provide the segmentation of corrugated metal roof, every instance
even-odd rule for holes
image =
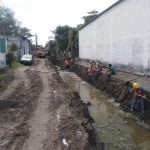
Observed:
[[[119,0],[113,4],[109,7],[100,13],[86,24],[82,26],[79,30],[83,29],[85,27],[94,21],[102,15],[117,5],[126,0]]]

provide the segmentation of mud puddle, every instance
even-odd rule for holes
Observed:
[[[67,82],[72,89],[78,91],[79,94],[81,98],[85,103],[90,102],[92,106],[89,106],[89,110],[91,115],[95,121],[95,126],[98,133],[99,137],[105,144],[105,149],[110,150],[123,150],[149,150],[150,148],[150,131],[144,123],[140,122],[129,113],[124,113],[124,112],[120,110],[119,105],[115,103],[114,102],[113,98],[108,97],[107,95],[100,91],[96,89],[81,79],[73,73],[60,71],[60,74],[64,81]]]

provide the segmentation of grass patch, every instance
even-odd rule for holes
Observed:
[[[0,74],[0,81],[5,79],[6,78],[5,74]]]
[[[17,69],[24,66],[24,65],[16,61],[13,61],[11,65],[12,70],[13,69]]]

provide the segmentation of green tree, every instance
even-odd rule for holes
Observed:
[[[20,26],[19,33],[20,35],[28,38],[32,36],[33,36],[30,32],[31,30],[26,27],[22,27],[22,29]]]
[[[16,18],[15,20],[14,13],[11,9],[8,9],[10,8],[0,6],[0,33],[7,35],[18,35],[23,36],[27,38],[31,37],[32,36],[29,29],[25,27],[21,27],[21,22],[19,22]]]
[[[9,52],[13,52],[17,51],[18,47],[15,43],[12,43],[9,50],[11,51]]]
[[[68,38],[69,30],[72,29],[68,26],[60,26],[56,27],[56,30],[54,31],[56,44],[57,44],[58,49],[61,51],[67,50],[68,44]]]
[[[94,10],[91,11],[86,13],[89,15],[86,16],[81,17],[84,19],[84,24],[87,24],[89,22],[98,15],[98,11]]]
[[[74,54],[74,51],[77,50],[78,50],[78,29],[76,28],[71,27],[67,26],[58,26],[54,32],[53,32],[55,35],[55,39],[56,45],[58,49],[60,52],[61,53],[67,52],[65,53],[71,52],[71,54]]]
[[[54,32],[53,32],[55,36],[55,43],[56,43],[55,45],[57,46],[56,50],[57,50],[62,54],[66,53],[71,52],[72,57],[73,56],[77,56],[78,52],[78,29],[76,28],[71,27],[67,26],[58,26]]]
[[[0,6],[0,23],[6,23],[10,25],[15,25],[16,23],[16,21],[14,17],[14,12],[10,9],[9,8]]]

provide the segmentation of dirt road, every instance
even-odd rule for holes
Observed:
[[[85,150],[99,150],[103,148],[103,144],[98,144],[95,131],[92,125],[93,121],[89,115],[87,107],[83,103],[77,93],[70,90],[68,86],[63,82],[59,75],[55,70],[52,64],[49,64],[47,60],[43,59],[36,61],[35,65],[30,67],[24,68],[18,70],[14,73],[15,78],[9,85],[7,89],[0,93],[0,150]]]

